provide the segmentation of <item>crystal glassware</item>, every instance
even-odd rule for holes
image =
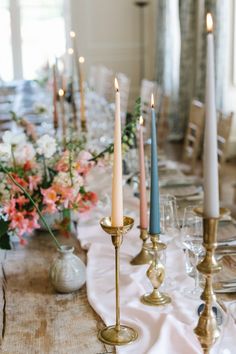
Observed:
[[[183,291],[191,297],[195,298],[199,298],[202,291],[199,286],[199,273],[196,268],[196,267],[199,262],[199,258],[203,251],[203,229],[202,218],[195,214],[192,206],[190,206],[185,208],[184,217],[181,235],[182,235],[182,241],[187,259],[188,267],[190,263],[195,269],[194,275],[195,277],[195,284],[194,289]],[[191,258],[191,262],[188,256],[189,254]]]

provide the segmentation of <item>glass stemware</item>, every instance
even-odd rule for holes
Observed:
[[[199,258],[201,254],[202,256],[203,250],[203,231],[202,218],[195,214],[192,206],[188,206],[190,207],[185,208],[184,214],[184,218],[182,230],[182,242],[185,249],[190,255],[191,257],[193,267],[195,267],[195,285],[193,290],[187,291],[187,294],[194,298],[198,298],[202,291],[199,286],[199,273],[196,268],[196,267],[199,262]],[[187,262],[191,260],[187,258]]]
[[[173,196],[168,194],[166,195],[161,195],[160,198],[160,220],[161,234],[165,236],[166,237],[162,240],[167,243],[179,234],[179,223],[177,213],[177,209],[176,198]]]
[[[176,198],[173,196],[168,194],[166,195],[160,195],[160,223],[161,233],[160,237],[163,242],[168,245],[173,239],[175,237],[179,234],[179,224],[177,214],[177,209]],[[176,287],[176,283],[174,279],[173,279],[167,275],[165,278],[165,280],[161,290],[172,290]],[[166,257],[166,253],[164,253],[164,257],[163,264],[166,265],[167,263]]]

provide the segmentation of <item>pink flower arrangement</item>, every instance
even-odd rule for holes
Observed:
[[[8,224],[8,230],[13,232],[19,237],[22,244],[25,244],[24,235],[29,234],[40,227],[39,222],[39,217],[35,205],[44,214],[53,214],[67,209],[82,213],[88,212],[97,203],[97,195],[91,191],[87,191],[86,184],[86,177],[93,167],[94,163],[90,161],[92,155],[88,152],[82,150],[79,154],[75,151],[65,151],[58,154],[56,143],[50,136],[44,136],[34,143],[37,145],[22,141],[18,144],[25,144],[24,151],[30,151],[30,154],[25,153],[23,161],[19,159],[15,159],[7,161],[5,155],[3,160],[0,152],[0,164],[5,166],[10,176],[4,175],[2,181],[4,193],[0,191],[0,201],[3,206],[0,212],[0,219],[5,220]],[[11,176],[27,192],[34,202],[35,206],[26,196],[24,192],[12,181]],[[9,134],[7,135],[8,141],[11,138],[10,144],[14,144],[14,138]],[[14,149],[20,149],[18,145],[11,145],[14,155]],[[26,159],[29,154],[30,159]],[[8,149],[2,149],[3,152]]]

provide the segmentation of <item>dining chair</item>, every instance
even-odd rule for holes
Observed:
[[[217,135],[217,141],[218,147],[217,151],[218,155],[219,175],[220,197],[222,194],[222,184],[224,165],[226,160],[228,143],[233,119],[233,112],[228,113],[230,114],[225,114],[219,111],[218,114]]]
[[[158,145],[161,149],[166,141],[169,131],[169,124],[168,120],[169,110],[169,96],[165,95],[163,95],[161,100],[160,109],[158,120],[157,130],[158,138]]]
[[[227,150],[230,133],[232,124],[233,116],[233,111],[228,114],[224,114],[221,112],[219,112],[218,117],[217,133],[218,151],[218,160],[221,170],[224,163],[225,163]]]
[[[97,85],[97,91],[98,95],[105,99],[108,103],[112,102],[114,94],[114,76],[113,71],[107,68],[106,66],[101,65],[98,67],[97,78],[97,82],[96,87]]]
[[[204,127],[204,117],[205,111],[203,103],[195,99],[191,103],[189,116],[188,123],[185,136],[182,160],[186,166],[185,173],[190,174],[194,173],[195,171],[197,159],[199,155],[202,144],[202,140]]]

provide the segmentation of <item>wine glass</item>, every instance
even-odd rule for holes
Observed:
[[[160,198],[160,220],[161,234],[165,236],[165,240],[167,243],[179,234],[179,224],[177,212],[177,207],[176,198],[173,196],[169,194],[165,195],[161,195]]]
[[[169,194],[165,195],[160,195],[160,225],[161,233],[160,237],[163,242],[169,244],[173,239],[173,238],[179,234],[179,225],[177,213],[177,209],[176,198]],[[161,290],[172,290],[176,288],[176,283],[174,279],[167,275],[165,279],[164,283]],[[163,264],[166,265],[166,253],[165,251],[164,256]]]
[[[192,206],[190,206],[185,208],[184,215],[184,219],[182,229],[182,239],[183,245],[185,249],[191,257],[193,265],[195,268],[195,285],[193,290],[187,291],[188,295],[193,298],[197,298],[201,295],[201,290],[199,286],[199,273],[196,267],[199,262],[199,258],[202,254],[204,249],[202,244],[203,242],[203,231],[202,218],[196,215]],[[189,261],[188,257],[186,261]]]

